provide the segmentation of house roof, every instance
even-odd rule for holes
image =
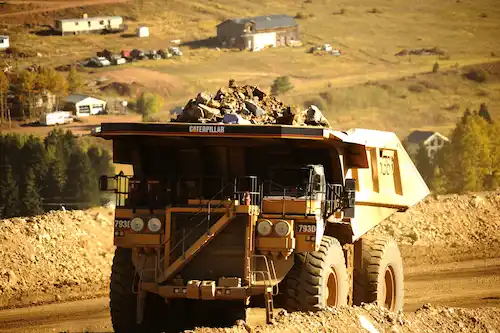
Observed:
[[[274,14],[276,15],[259,16],[244,18],[237,18],[229,20],[237,24],[245,24],[249,22],[255,22],[255,30],[263,30],[268,29],[289,27],[293,27],[297,25],[296,20],[292,17],[287,15],[281,14]]]
[[[99,99],[86,95],[76,94],[72,94],[65,98],[66,103],[67,102],[76,104],[77,103],[83,101],[87,99],[90,99],[102,101],[104,102],[103,100]]]
[[[93,17],[83,18],[79,18],[61,19],[55,21],[58,22],[73,22],[90,21],[88,20],[95,21],[99,20],[118,19],[122,19],[122,17],[120,16],[102,16],[98,17]]]
[[[0,35],[0,38],[3,39],[7,39],[10,37],[6,35]]]
[[[438,132],[428,131],[423,131],[417,130],[412,132],[408,135],[407,140],[410,143],[420,144],[422,142],[426,143],[425,142],[430,138],[436,135],[440,136],[440,137],[446,141],[449,141],[449,139],[443,135]]]

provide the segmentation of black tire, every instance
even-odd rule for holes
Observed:
[[[166,317],[168,310],[163,298],[157,295],[149,293],[146,295],[145,308],[143,322],[140,326],[136,324],[137,295],[133,291],[134,284],[138,284],[138,280],[135,276],[135,268],[131,259],[132,253],[131,249],[121,248],[117,248],[113,260],[110,287],[110,308],[112,325],[115,333],[156,332],[160,332],[164,330],[168,330]]]
[[[314,311],[322,309],[328,306],[342,306],[347,304],[347,300],[349,288],[347,271],[342,247],[338,240],[332,237],[327,236],[323,236],[320,248],[318,251],[302,254],[295,254],[295,264],[288,274],[283,285],[284,289],[283,298],[285,308],[294,311]]]
[[[404,275],[402,258],[396,241],[388,237],[363,237],[362,242],[363,247],[362,252],[362,268],[358,271],[354,271],[354,288],[353,295],[355,305],[361,305],[361,303],[374,303],[391,311],[397,312],[403,309],[404,301]]]

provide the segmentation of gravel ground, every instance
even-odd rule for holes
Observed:
[[[496,308],[486,309],[472,309],[437,307],[426,305],[412,313],[392,313],[368,304],[362,307],[342,308],[332,308],[316,313],[287,313],[283,311],[277,316],[275,325],[267,326],[248,327],[243,324],[232,328],[198,328],[192,332],[199,333],[221,333],[225,332],[242,333],[252,332],[259,333],[328,333],[332,332],[355,333],[367,332],[372,333],[401,333],[406,332],[411,333],[456,332],[475,332],[498,333],[500,325],[500,309]]]

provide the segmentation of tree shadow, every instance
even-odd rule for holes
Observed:
[[[208,38],[199,40],[189,41],[180,44],[180,46],[184,46],[189,47],[193,49],[206,48],[216,48],[221,46],[219,40],[215,37],[210,37]]]
[[[33,122],[23,123],[25,124],[20,124],[20,127],[45,127],[45,125],[41,124],[40,121],[31,121]]]
[[[42,29],[29,31],[32,34],[34,34],[38,36],[49,36],[60,35],[59,33],[55,31],[53,27],[49,25],[44,25],[43,24]]]
[[[123,33],[125,34],[121,34],[120,37],[123,38],[131,38],[136,37],[136,34],[130,33]]]

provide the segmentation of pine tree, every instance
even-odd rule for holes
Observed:
[[[66,167],[64,164],[64,160],[55,156],[49,163],[47,175],[44,181],[43,196],[46,201],[54,202],[54,200],[62,200],[66,181]]]
[[[493,121],[489,112],[487,105],[484,103],[482,103],[479,110],[478,115],[484,118],[488,123],[492,124],[493,122]]]
[[[111,163],[112,159],[108,151],[99,148],[95,146],[93,146],[88,149],[87,153],[90,159],[93,168],[95,172],[98,176],[105,175],[112,176],[114,173],[114,169]]]
[[[294,88],[288,76],[282,76],[275,79],[271,87],[271,93],[274,97],[275,96],[286,93]]]
[[[12,167],[6,157],[0,165],[0,207],[4,207],[3,208],[2,216],[7,218],[12,217],[19,216],[20,208],[18,186],[13,175]]]
[[[30,135],[27,139],[22,148],[21,153],[22,160],[23,172],[27,172],[27,169],[32,169],[35,175],[37,184],[42,184],[47,172],[47,152],[40,138]]]
[[[22,194],[22,215],[27,216],[31,216],[41,214],[43,211],[42,206],[42,202],[37,183],[36,175],[32,168],[28,168],[25,173],[24,186]]]
[[[71,156],[67,171],[66,195],[78,203],[79,208],[85,208],[93,205],[99,203],[99,199],[98,182],[95,173],[92,169],[89,157],[82,149],[75,149]]]

